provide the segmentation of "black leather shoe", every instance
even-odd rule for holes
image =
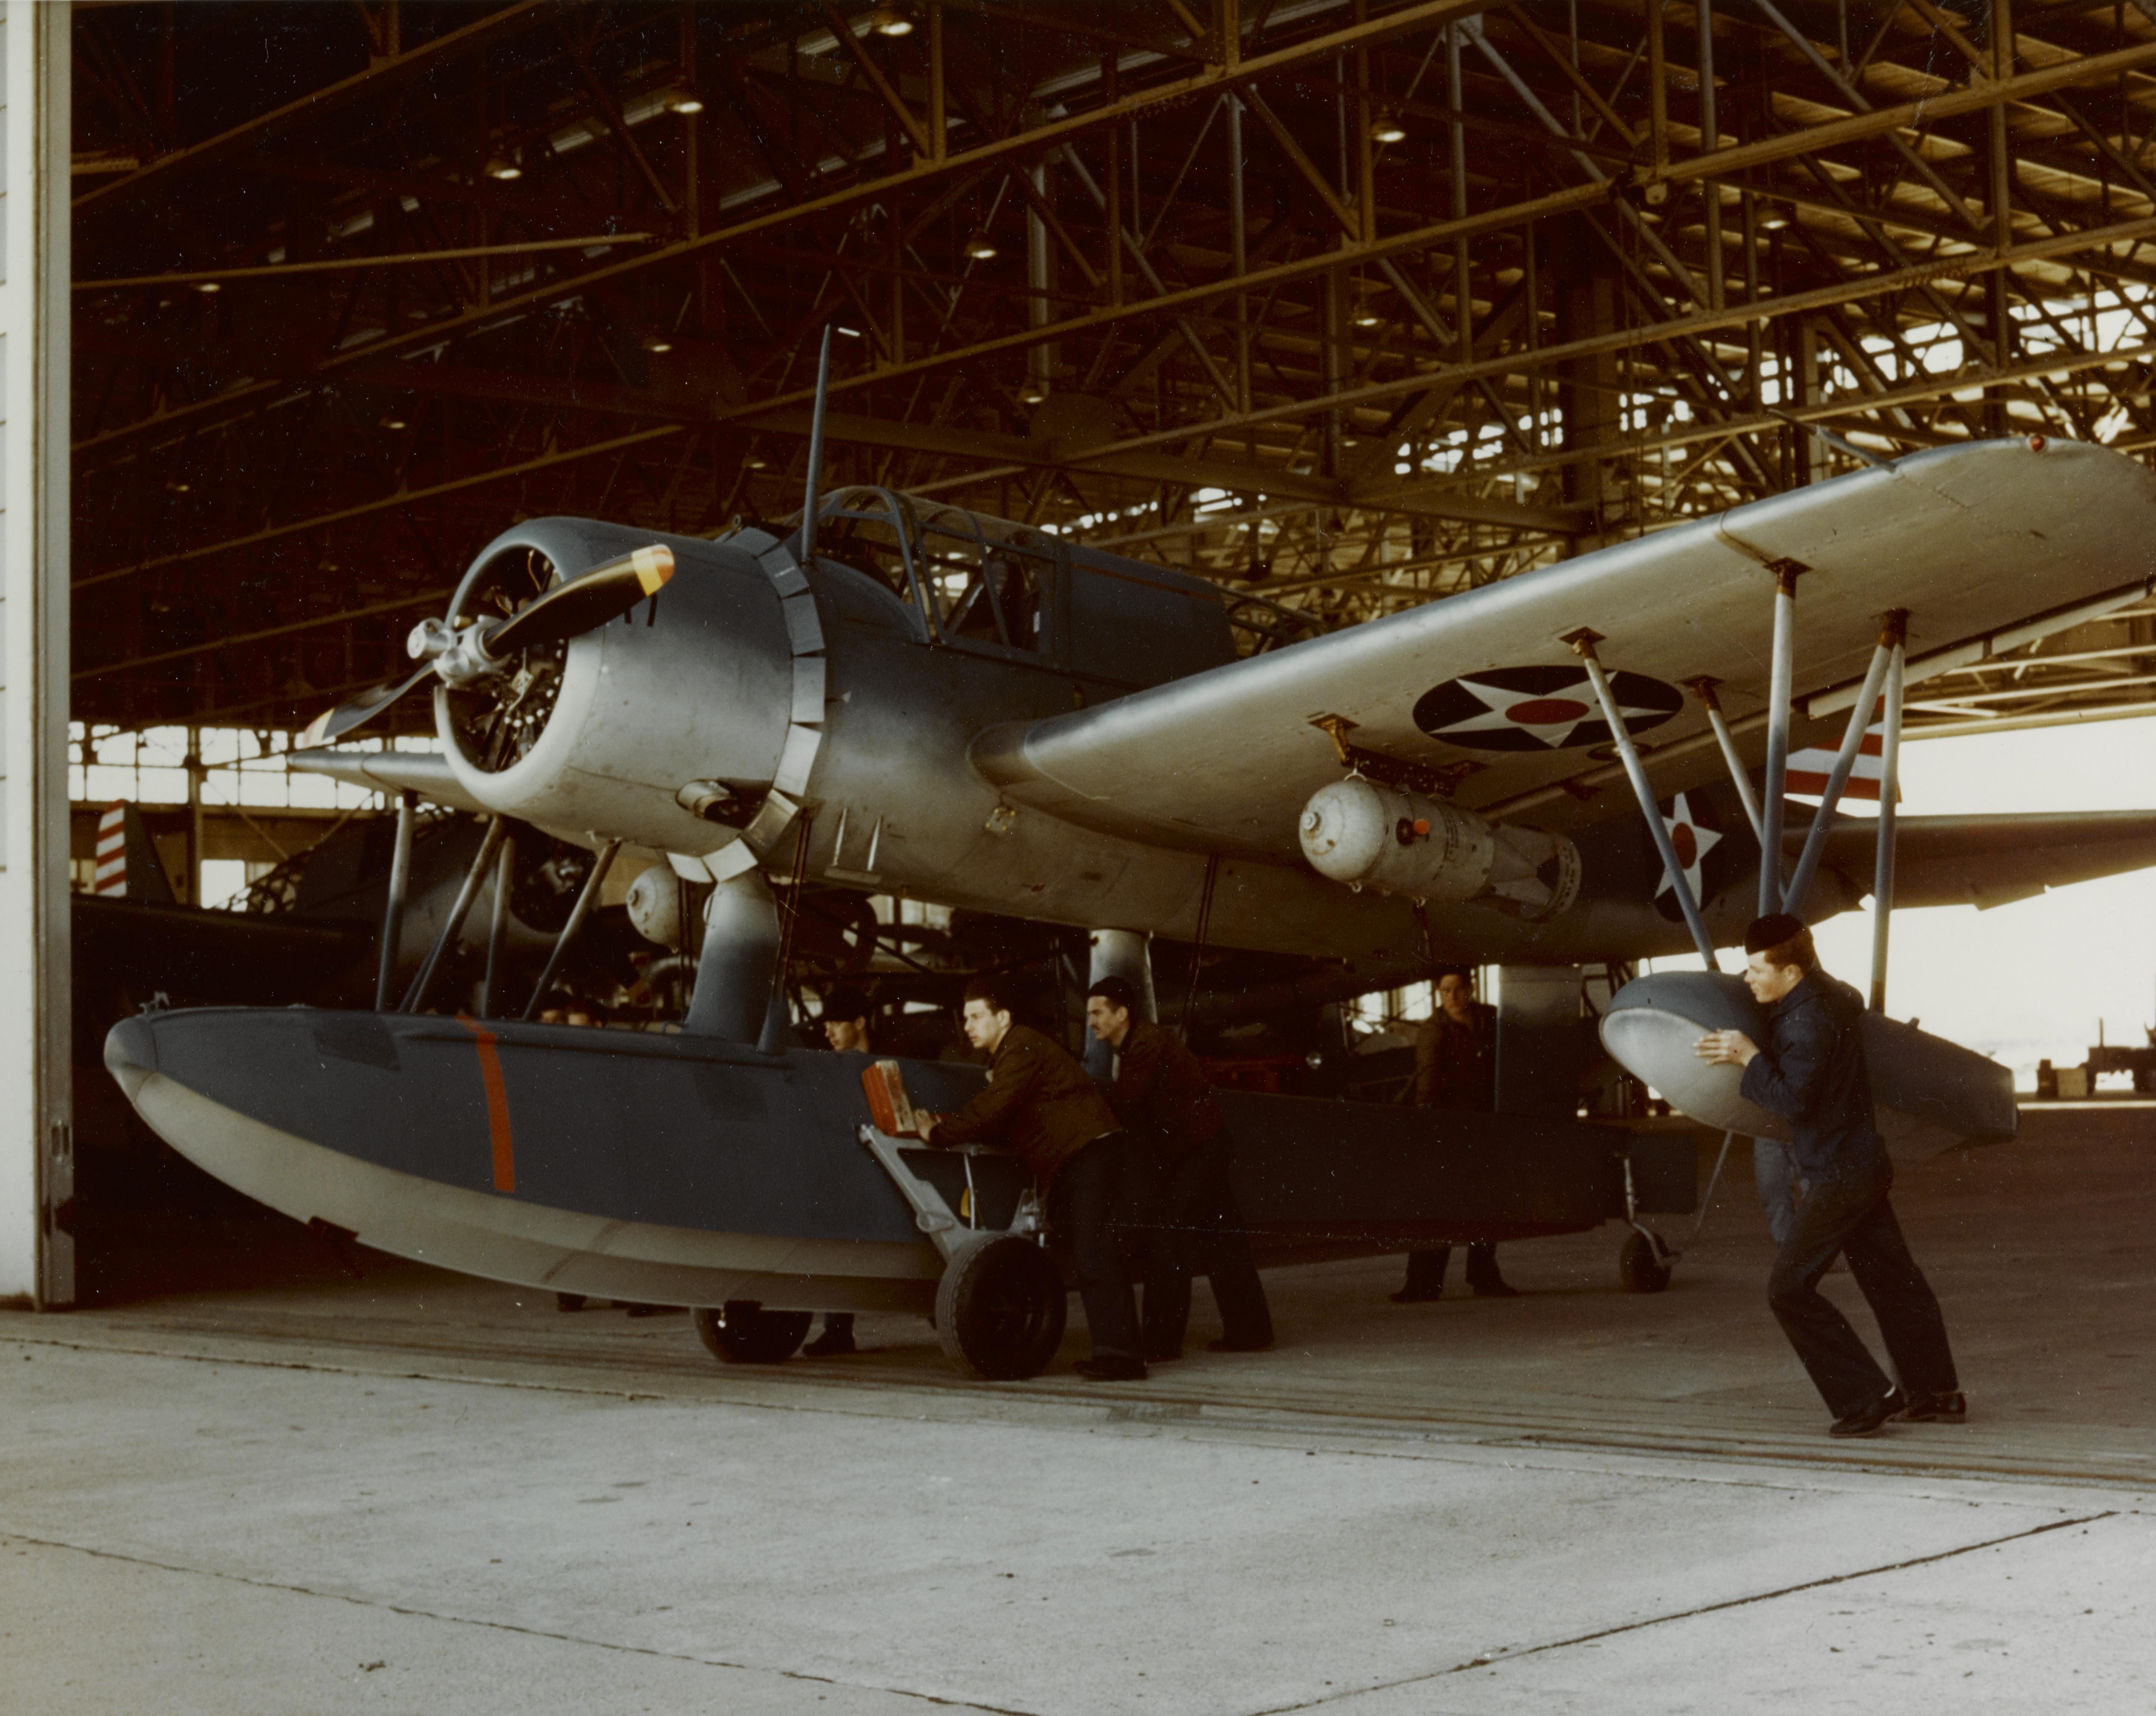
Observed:
[[[1966,1421],[1967,1409],[1964,1394],[1958,1390],[1941,1395],[1919,1395],[1911,1397],[1898,1415],[1905,1421],[1961,1423]]]
[[[1239,1342],[1223,1338],[1208,1342],[1208,1349],[1217,1353],[1245,1354],[1271,1351],[1275,1344],[1270,1339],[1261,1342]]]
[[[1870,1405],[1832,1423],[1828,1434],[1839,1438],[1867,1437],[1878,1432],[1888,1421],[1902,1413],[1907,1403],[1897,1388],[1892,1388]]]
[[[1520,1290],[1499,1279],[1498,1281],[1485,1283],[1471,1283],[1471,1291],[1475,1297],[1507,1298],[1520,1296]]]
[[[1129,1355],[1111,1354],[1091,1357],[1078,1361],[1074,1367],[1078,1374],[1088,1380],[1142,1380],[1147,1376],[1146,1364],[1142,1359]]]
[[[1421,1291],[1402,1289],[1389,1295],[1393,1302],[1404,1304],[1435,1302],[1442,1297],[1441,1289],[1435,1291]]]
[[[1148,1364],[1168,1363],[1179,1360],[1183,1355],[1182,1349],[1178,1348],[1171,1351],[1146,1351],[1143,1360]]]

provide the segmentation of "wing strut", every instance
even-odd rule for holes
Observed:
[[[1869,999],[1870,1010],[1885,1015],[1889,933],[1895,896],[1895,869],[1897,837],[1898,757],[1902,732],[1907,647],[1902,637],[1897,635],[1887,676],[1882,739],[1881,802],[1876,832],[1872,963]]]
[[[1686,866],[1681,862],[1630,733],[1594,647],[1600,635],[1584,628],[1562,639],[1580,656],[1637,799],[1650,833],[1671,877],[1676,898],[1701,956],[1709,971],[1720,970],[1711,937],[1690,885]],[[1786,749],[1786,714],[1783,741]]]
[[[1787,765],[1793,698],[1795,579],[1801,568],[1786,559],[1770,567],[1776,578],[1768,717],[1768,749],[1763,784],[1758,916],[1767,916],[1783,910],[1782,871]]]
[[[1851,707],[1841,744],[1825,784],[1821,804],[1810,828],[1787,892],[1785,910],[1799,916],[1824,851],[1826,834],[1835,820],[1842,794],[1875,712],[1889,668],[1904,642],[1908,616],[1906,609],[1892,609],[1885,617],[1885,624],[1856,704]]]

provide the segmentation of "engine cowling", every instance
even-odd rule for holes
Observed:
[[[456,780],[480,804],[557,831],[603,830],[659,850],[695,854],[711,851],[733,837],[714,808],[732,793],[749,800],[774,781],[787,740],[794,677],[787,627],[771,578],[743,551],[693,538],[661,537],[675,556],[676,575],[652,602],[571,640],[525,651],[495,674],[434,691],[437,726]],[[488,545],[466,574],[449,610],[453,625],[509,613],[543,589],[654,540],[650,533],[590,521],[552,517],[521,524]]]
[[[1578,850],[1568,838],[1538,830],[1494,824],[1466,809],[1376,784],[1358,776],[1332,783],[1312,796],[1300,819],[1299,836],[1305,857],[1319,873],[1348,886],[1453,903],[1477,903],[1537,922],[1559,916],[1578,897],[1583,871]]]

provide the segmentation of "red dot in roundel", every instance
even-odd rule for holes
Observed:
[[[1507,720],[1522,726],[1552,726],[1578,721],[1589,712],[1588,705],[1574,700],[1562,698],[1544,698],[1526,701],[1512,705],[1506,712]]]
[[[1681,866],[1688,871],[1698,861],[1698,844],[1695,830],[1689,824],[1680,822],[1671,831],[1671,843]]]

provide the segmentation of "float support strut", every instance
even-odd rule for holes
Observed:
[[[397,797],[397,826],[379,954],[376,1010],[387,1011],[391,1008],[391,989],[400,948],[408,887],[416,814],[416,794],[403,790]]]
[[[485,835],[448,917],[405,996],[400,1011],[413,1014],[420,1010],[443,954],[455,940],[489,868],[492,866],[507,829],[506,819],[498,814],[491,819]]]
[[[483,1018],[493,1018],[498,981],[502,973],[502,956],[510,913],[510,904],[516,870],[516,843],[513,834],[503,839],[495,870],[485,977],[480,1000],[480,1015]]]
[[[535,1016],[560,963],[575,939],[624,842],[618,837],[609,840],[599,850],[593,866],[556,942],[521,1017],[528,1020]]]

